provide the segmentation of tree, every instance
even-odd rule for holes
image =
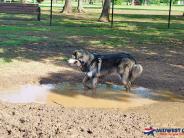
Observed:
[[[93,0],[89,0],[89,4],[93,5],[91,4],[93,4]]]
[[[132,0],[132,1],[131,5],[135,5],[135,0]]]
[[[40,3],[44,1],[45,0],[36,0],[39,4]],[[35,0],[32,0],[34,1],[35,4]]]
[[[65,4],[62,11],[60,12],[65,13],[72,13],[72,1],[70,0],[65,0]]]
[[[148,5],[148,0],[144,0],[143,4],[144,2],[144,5]]]
[[[25,0],[20,0],[20,3],[24,4],[25,2]]]
[[[78,11],[80,13],[85,12],[85,11],[82,4],[83,0],[78,0],[77,12]]]
[[[111,0],[105,0],[104,3],[102,11],[100,16],[99,21],[104,22],[109,22],[110,21],[109,17],[110,13],[110,6]]]
[[[120,0],[114,0],[114,5],[122,5],[122,2],[124,1]]]

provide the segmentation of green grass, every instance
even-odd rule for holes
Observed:
[[[100,14],[100,10],[93,9],[89,8],[87,12],[83,14],[63,15],[58,13],[58,7],[54,8],[53,26],[49,27],[49,18],[47,8],[43,8],[42,22],[35,21],[36,16],[24,15],[18,15],[0,14],[0,64],[7,63],[11,63],[13,59],[24,60],[24,59],[40,61],[57,57],[59,61],[61,56],[67,59],[68,53],[77,48],[91,48],[93,47],[97,50],[101,48],[116,48],[120,49],[129,48],[134,48],[139,49],[143,47],[150,48],[159,46],[164,49],[184,46],[184,17],[181,16],[182,12],[180,12],[183,7],[174,8],[171,24],[171,29],[167,29],[167,11],[164,10],[168,7],[161,7],[157,6],[149,7],[142,6],[138,7],[126,7],[116,10],[114,29],[110,28],[110,24],[106,23],[96,22]]]
[[[129,10],[155,10],[159,11],[166,10],[166,12],[169,8],[169,6],[167,5],[152,5],[146,6],[142,5],[136,6],[132,6],[126,5],[126,3],[121,4],[123,5],[115,5],[116,10],[117,9],[126,10],[124,9]],[[97,9],[101,9],[102,5],[102,3],[95,3],[92,5],[87,4],[89,3],[83,3],[83,6],[86,8]],[[172,5],[172,10],[177,11],[184,11],[184,6],[178,5]],[[41,2],[40,6],[45,7],[50,7],[50,2],[47,1],[42,3]],[[53,6],[61,9],[61,7],[65,4],[61,2],[58,2],[58,4],[54,3]],[[73,2],[72,5],[73,7],[77,7],[77,2]]]

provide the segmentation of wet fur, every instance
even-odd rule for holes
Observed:
[[[130,54],[125,52],[109,54],[101,54],[91,53],[87,51],[79,50],[78,50],[74,52],[72,56],[72,59],[76,59],[75,64],[80,67],[81,71],[86,72],[86,74],[83,80],[83,84],[85,88],[90,88],[87,86],[87,82],[90,80],[92,80],[92,88],[95,89],[96,89],[96,87],[98,80],[99,77],[104,76],[115,73],[119,75],[120,76],[122,85],[124,85],[127,91],[129,91],[131,87],[132,82],[142,74],[143,68],[139,63],[138,65],[134,57]],[[99,64],[99,59],[102,62],[100,63]],[[98,68],[99,66],[100,64],[100,69]]]

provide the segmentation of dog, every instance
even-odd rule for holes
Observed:
[[[143,69],[142,65],[138,64],[137,63],[136,59],[130,54],[125,52],[117,53],[102,54],[92,53],[82,50],[77,50],[73,52],[72,56],[73,57],[68,60],[68,62],[71,66],[75,66],[79,67],[81,71],[85,73],[85,76],[82,82],[83,82],[84,88],[90,88],[87,84],[88,80],[92,80],[92,89],[96,89],[98,78],[101,77],[112,74],[116,73],[120,76],[121,84],[124,85],[127,91],[130,91],[131,86],[132,82],[142,74],[143,70]]]

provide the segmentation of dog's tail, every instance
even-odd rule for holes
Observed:
[[[142,74],[143,70],[143,69],[142,65],[138,64],[134,64],[131,71],[131,75],[129,76],[129,80],[132,82]]]

